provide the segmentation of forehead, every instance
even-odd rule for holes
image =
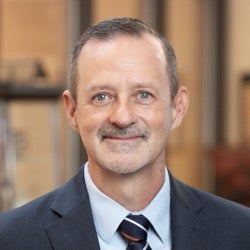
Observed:
[[[83,48],[79,58],[77,71],[78,77],[78,90],[80,90],[84,93],[86,89],[90,89],[94,86],[98,86],[98,89],[101,85],[108,86],[112,86],[112,88],[121,88],[132,89],[136,86],[150,86],[163,91],[165,88],[169,89],[169,83],[166,63],[166,59],[162,45],[160,40],[151,35],[144,34],[141,37],[120,35],[107,40],[103,40],[91,39]]]
[[[79,61],[83,59],[86,63],[95,57],[99,57],[100,60],[102,56],[109,57],[114,55],[119,58],[133,56],[136,58],[144,57],[150,60],[154,59],[165,66],[166,66],[166,58],[162,43],[160,39],[153,35],[148,33],[144,33],[137,36],[121,34],[116,34],[106,39],[102,39],[92,38],[84,45],[80,53],[79,57]]]

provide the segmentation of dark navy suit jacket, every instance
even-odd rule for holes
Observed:
[[[93,220],[89,199],[85,184],[83,166],[76,176],[63,186],[50,193],[27,204],[19,208],[0,215],[0,250],[47,250],[51,249],[62,250],[96,250],[100,249]],[[170,173],[171,196],[171,218],[172,250],[250,250],[250,209],[193,188],[186,185],[177,180]]]

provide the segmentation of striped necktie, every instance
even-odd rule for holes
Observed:
[[[147,234],[150,223],[147,218],[142,215],[135,215],[129,214],[121,223],[118,229],[118,230],[124,238],[128,240],[128,245],[126,250],[151,250],[151,248],[147,242]]]

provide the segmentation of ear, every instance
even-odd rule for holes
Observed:
[[[72,97],[71,93],[67,90],[65,90],[62,95],[63,97],[64,104],[67,117],[69,122],[71,126],[74,130],[78,131],[78,127],[76,119],[76,106],[75,102]]]
[[[188,91],[186,87],[182,86],[178,89],[178,90],[173,103],[173,121],[171,129],[173,130],[174,129],[178,127],[181,123],[188,109]]]

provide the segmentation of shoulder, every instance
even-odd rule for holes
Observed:
[[[250,234],[250,208],[229,200],[223,198],[215,195],[190,186],[183,183],[172,177],[172,186],[175,198],[179,199],[184,205],[195,211],[195,210],[199,211],[201,215],[206,217],[210,222],[220,227],[227,226],[231,227],[235,227],[240,226],[242,230],[247,230]]]
[[[212,194],[190,187],[191,192],[199,199],[202,204],[203,208],[200,213],[202,218],[204,218],[203,221],[206,221],[212,225],[214,234],[214,242],[217,241],[216,245],[220,245],[221,239],[225,239],[224,246],[227,246],[227,249],[248,249],[250,242],[250,208],[244,206],[232,201],[227,200]]]
[[[54,191],[49,193],[20,207],[11,210],[0,215],[0,245],[5,249],[16,249],[18,245],[21,247],[27,247],[27,235],[29,235],[30,242],[29,244],[39,244],[39,242],[44,242],[43,246],[50,250],[49,244],[46,233],[44,229],[46,223],[51,222],[57,219],[57,218],[49,208],[50,207],[57,192],[58,191]],[[35,245],[37,249],[41,248],[37,245]],[[36,241],[33,240],[36,239]]]
[[[211,244],[211,249],[249,249],[250,243],[250,208],[244,206],[239,204],[222,198],[210,193],[194,188],[183,183],[171,176],[171,215],[172,223],[176,225],[176,234],[185,223],[192,224],[197,232],[203,232],[205,237],[211,240],[209,244]]]
[[[29,235],[30,241],[39,242],[48,242],[45,228],[61,218],[64,215],[69,213],[82,203],[81,202],[86,201],[87,194],[84,187],[83,174],[81,169],[77,175],[64,185],[22,206],[1,214],[0,215],[0,245],[4,244],[15,244],[14,238],[27,243],[27,235]]]
[[[2,214],[0,214],[0,231],[3,227],[3,224],[10,223],[15,220],[15,222],[23,222],[38,223],[40,220],[42,224],[46,217],[50,218],[49,219],[53,218],[55,210],[58,211],[57,215],[66,210],[68,210],[78,203],[84,196],[85,191],[84,186],[83,170],[81,169],[72,179],[62,186],[46,194],[27,203],[22,206],[9,211]],[[33,220],[35,217],[35,221]]]
[[[35,224],[42,223],[47,216],[48,218],[51,214],[50,207],[52,205],[53,201],[56,196],[58,189],[56,190],[51,192],[28,203],[17,208],[15,208],[9,211],[0,214],[0,233],[1,235],[1,231],[10,227],[13,230],[17,229],[19,225]],[[15,228],[14,226],[13,222],[15,222]]]
[[[204,209],[208,212],[211,212],[212,216],[216,217],[219,214],[220,217],[231,215],[233,219],[235,216],[237,219],[241,218],[250,220],[250,208],[230,200],[225,199],[214,194],[210,193],[191,187],[189,187],[189,188],[194,195],[198,198],[203,205]]]

